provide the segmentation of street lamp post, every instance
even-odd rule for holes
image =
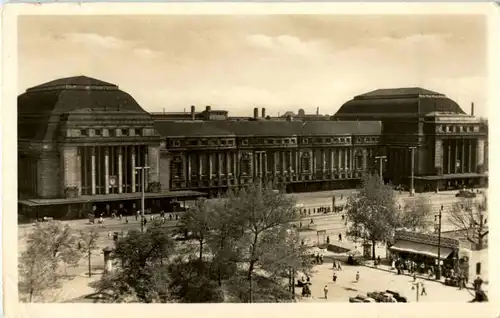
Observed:
[[[440,280],[441,276],[441,257],[440,259],[441,253],[441,224],[443,207],[441,207],[440,211],[439,209],[439,214],[437,215],[438,219],[438,225],[437,229],[438,233],[438,248],[437,263],[436,280]]]
[[[141,184],[142,182],[141,193],[141,232],[144,232],[144,228],[145,208],[145,171],[151,168],[147,166],[143,166],[141,167],[135,167],[136,171],[141,171],[142,173],[141,180],[142,178]]]
[[[413,196],[415,191],[414,186],[414,179],[415,161],[415,151],[416,147],[409,147],[411,154],[411,166],[410,185],[410,196]]]
[[[381,182],[382,184],[383,182],[383,162],[386,162],[387,160],[387,156],[375,156],[375,159],[379,161],[379,174]]]

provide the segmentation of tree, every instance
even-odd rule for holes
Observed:
[[[51,221],[46,223],[37,223],[33,232],[28,235],[27,242],[28,246],[37,246],[38,250],[37,252],[45,255],[52,263],[53,273],[52,277],[56,279],[59,266],[61,263],[67,265],[73,266],[77,265],[81,257],[81,255],[77,247],[77,237],[72,233],[71,229],[68,225],[64,225],[60,222],[56,221]],[[41,242],[44,244],[39,244]]]
[[[276,247],[281,248],[286,242],[283,235],[277,234],[284,229],[282,227],[298,219],[298,214],[295,208],[295,202],[290,198],[273,190],[272,186],[258,183],[241,188],[238,192],[229,192],[225,199],[227,202],[224,207],[228,209],[235,215],[235,222],[240,228],[241,234],[238,242],[238,246],[241,250],[242,259],[248,267],[246,271],[246,278],[248,285],[248,301],[253,303],[254,292],[253,287],[255,270],[259,266],[262,270],[273,272],[268,265],[274,263],[268,259],[271,255],[274,259]]]
[[[21,254],[19,264],[19,288],[20,294],[28,294],[28,302],[32,302],[36,296],[40,296],[44,290],[57,286],[57,277],[54,272],[52,260],[40,249],[42,242],[38,242],[38,244],[32,244]]]
[[[404,206],[403,213],[401,217],[401,226],[405,228],[410,229],[414,231],[427,231],[432,223],[432,206],[430,202],[427,198],[423,197],[417,197],[409,202]]]
[[[185,233],[191,233],[199,243],[199,259],[201,260],[203,256],[203,250],[204,244],[208,236],[210,231],[209,224],[210,215],[212,211],[212,205],[205,199],[198,199],[193,206],[192,206],[185,212],[181,218],[179,226],[181,230]]]
[[[459,230],[465,233],[466,239],[472,243],[478,249],[482,249],[484,244],[484,238],[487,236],[489,232],[487,224],[487,220],[485,217],[485,213],[487,210],[487,196],[484,195],[477,200],[470,198],[462,198],[457,202],[454,203],[448,215],[448,221]]]
[[[115,302],[132,301],[145,302],[147,303],[159,301],[164,302],[170,300],[170,294],[166,288],[170,283],[167,272],[168,268],[165,264],[174,251],[174,244],[169,232],[166,228],[154,222],[144,233],[134,230],[130,231],[124,236],[117,240],[114,254],[120,265],[114,272],[104,276],[95,287],[99,293],[111,294],[110,301]]]
[[[89,276],[90,278],[92,276],[91,261],[93,251],[97,249],[98,247],[97,241],[99,237],[99,235],[93,228],[92,230],[87,232],[82,230],[81,232],[80,230],[79,245],[80,249],[84,254],[88,260],[88,264]]]
[[[394,230],[400,225],[400,214],[396,206],[396,202],[394,192],[391,185],[387,185],[382,182],[377,174],[367,174],[363,176],[361,186],[357,195],[348,197],[346,217],[350,221],[347,230],[348,234],[363,238],[372,243],[372,258],[376,259],[375,250],[376,243],[386,241],[393,237]]]

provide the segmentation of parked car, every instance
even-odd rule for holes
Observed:
[[[473,192],[468,190],[460,190],[456,195],[456,197],[469,198],[474,198],[476,197],[476,193]]]

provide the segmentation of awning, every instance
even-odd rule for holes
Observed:
[[[37,206],[43,206],[60,205],[76,203],[95,202],[102,202],[136,200],[141,198],[141,192],[137,192],[135,193],[109,194],[105,195],[86,195],[73,198],[49,199],[33,199],[19,200],[18,203],[23,205],[32,207]],[[154,193],[145,193],[145,199],[174,198],[180,199],[182,198],[186,198],[207,197],[206,193],[196,191],[187,190],[183,191],[166,191]]]
[[[426,256],[437,258],[438,256],[438,248],[437,246],[420,243],[405,241],[397,241],[394,245],[389,248],[395,251],[404,252]],[[440,249],[440,259],[446,259],[454,251],[450,248],[442,247]]]

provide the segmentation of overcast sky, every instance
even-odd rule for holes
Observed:
[[[252,116],[252,107],[266,107],[268,114],[274,115],[303,108],[308,113],[314,113],[317,106],[323,114],[334,114],[341,105],[355,95],[379,88],[418,86],[443,93],[458,102],[468,114],[471,102],[475,102],[477,115],[487,115],[487,25],[483,16],[386,16],[282,15],[277,16],[51,16],[20,17],[18,32],[19,94],[32,86],[61,77],[84,75],[114,83],[130,94],[148,111],[189,111],[190,105],[196,105],[199,110],[210,104],[213,109],[228,109],[231,115]]]

